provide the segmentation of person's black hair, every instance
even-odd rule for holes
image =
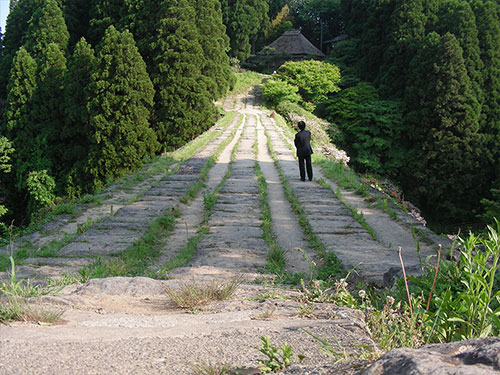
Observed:
[[[300,130],[304,130],[306,125],[304,121],[299,121],[298,124],[298,126]]]

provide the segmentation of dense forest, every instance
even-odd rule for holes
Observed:
[[[321,63],[307,62],[307,79],[297,80],[292,64],[281,67],[270,82],[274,89],[288,91],[289,96],[276,97],[275,107],[282,101],[297,102],[332,123],[329,132],[334,142],[349,153],[352,167],[359,172],[388,177],[400,185],[405,198],[418,205],[433,224],[487,223],[500,212],[500,0],[379,0],[373,1],[315,0],[10,0],[10,11],[0,46],[0,198],[0,214],[6,219],[28,222],[39,207],[52,204],[56,196],[80,197],[137,168],[153,156],[181,146],[214,124],[219,115],[213,101],[224,96],[235,82],[231,68],[260,57],[258,52],[288,29],[299,29],[311,42],[324,51],[331,45],[331,54]],[[316,79],[331,80],[324,85],[310,85]],[[341,34],[348,37],[340,42],[330,41]]]
[[[147,1],[15,0],[10,2],[10,10],[2,43],[0,67],[1,138],[0,153],[2,160],[1,191],[6,219],[15,218],[29,222],[31,215],[40,207],[51,204],[56,196],[78,196],[95,191],[114,179],[136,169],[146,160],[161,152],[181,146],[213,125],[219,116],[213,101],[226,94],[234,79],[227,53],[229,42],[222,20],[221,6],[218,0],[177,1]]]
[[[500,213],[497,197],[500,186],[500,1],[462,0],[417,0],[413,1],[340,1],[340,11],[349,39],[334,47],[332,62],[347,67],[351,77],[338,97],[325,105],[325,116],[339,126],[343,145],[355,160],[354,166],[359,170],[388,175],[400,183],[407,198],[418,205],[430,220],[451,224],[491,221],[492,215]],[[354,102],[358,106],[343,106],[342,101]]]
[[[341,78],[338,89],[320,92],[315,88],[317,99],[303,93],[309,84],[328,75],[312,76],[304,63],[290,76],[288,63],[278,69],[271,82],[276,87],[277,81],[297,87],[303,106],[310,107],[320,116],[331,122],[330,134],[334,143],[346,150],[351,158],[350,166],[359,172],[388,177],[402,187],[404,197],[417,205],[437,230],[452,230],[490,223],[500,212],[500,1],[482,0],[353,1],[303,1],[301,8],[288,1],[287,17],[282,18],[282,26],[288,18],[290,27],[301,28],[304,34],[319,47],[319,41],[342,35],[348,38],[332,45],[332,52],[324,61],[340,68]],[[299,70],[304,78],[299,84],[296,77]]]

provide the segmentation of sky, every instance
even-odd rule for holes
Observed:
[[[0,27],[3,34],[5,31],[5,23],[9,10],[9,1],[11,0],[0,0]]]

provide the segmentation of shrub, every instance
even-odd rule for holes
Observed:
[[[41,171],[33,171],[29,173],[26,183],[30,198],[29,206],[32,212],[39,208],[53,205],[55,197],[54,192],[56,185],[54,179],[48,175],[47,170],[43,170]]]
[[[279,104],[283,102],[299,102],[301,99],[300,95],[298,95],[298,88],[287,83],[281,80],[268,79],[264,85],[262,91],[264,98],[267,102],[273,106],[277,106]]]
[[[340,71],[337,66],[324,62],[311,60],[296,62],[287,62],[280,67],[277,72],[276,78],[284,81],[299,88],[299,93],[302,97],[304,101],[318,104],[326,100],[329,95],[339,91],[338,83],[340,82]]]

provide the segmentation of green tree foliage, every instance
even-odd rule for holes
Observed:
[[[153,49],[150,54],[154,63],[150,73],[156,88],[154,129],[163,148],[168,150],[182,145],[195,137],[215,123],[216,117],[215,107],[211,101],[206,79],[201,73],[201,68],[205,61],[202,48],[197,37],[195,21],[195,10],[184,0],[165,1],[160,4],[160,19],[155,40],[151,45]]]
[[[10,165],[11,156],[14,151],[12,144],[6,137],[2,136],[0,138],[0,171],[3,174],[11,172],[11,163]],[[6,206],[2,204],[0,207],[0,218],[6,214],[8,210]],[[2,185],[4,179],[0,177],[0,188],[2,192],[6,192],[6,187]],[[5,225],[0,224],[0,228],[5,231]]]
[[[271,25],[268,34],[263,42],[264,46],[265,45],[269,44],[275,40],[285,32],[285,31],[293,29],[293,24],[291,18],[289,5],[284,5],[282,9],[276,15],[271,21]],[[261,48],[258,48],[259,51]]]
[[[298,93],[298,88],[283,81],[278,79],[268,79],[263,86],[262,91],[263,96],[267,103],[273,106],[277,106],[279,104],[283,102],[298,102],[301,100],[301,96]]]
[[[492,189],[491,192],[492,198],[490,199],[483,198],[481,201],[483,208],[482,218],[485,223],[493,223],[496,219],[500,217],[500,189]]]
[[[11,139],[16,152],[15,156],[12,161],[13,165],[14,176],[10,176],[7,184],[12,188],[14,185],[18,191],[23,187],[24,178],[31,168],[26,162],[30,158],[33,151],[28,146],[25,142],[26,139],[36,139],[35,125],[32,120],[31,115],[31,108],[34,94],[37,88],[37,65],[35,61],[27,52],[25,48],[21,47],[15,57],[13,63],[8,89],[9,94],[7,98],[6,107],[2,129],[2,133]]]
[[[351,163],[358,171],[389,175],[393,177],[398,175],[400,169],[404,162],[404,153],[401,141],[403,129],[402,112],[402,103],[397,101],[381,100],[375,88],[371,84],[361,83],[356,86],[342,91],[329,99],[327,107],[328,119],[332,124],[329,130],[330,136],[335,143],[347,151],[351,159]]]
[[[500,17],[500,6],[491,1],[476,1],[470,2],[476,16],[480,51],[481,53],[481,60],[484,66],[482,70],[482,80],[484,93],[483,98],[481,118],[480,123],[483,134],[485,145],[485,149],[488,153],[487,158],[487,166],[488,173],[485,173],[486,179],[492,181],[492,188],[500,186],[500,73],[500,25],[498,21]]]
[[[26,40],[25,47],[32,57],[36,59],[43,55],[49,44],[55,43],[64,54],[68,48],[69,35],[62,12],[60,8],[57,0],[43,0],[41,7],[36,9],[29,23],[28,29],[25,36]]]
[[[414,151],[414,157],[407,171],[412,173],[404,183],[406,187],[414,187],[409,194],[424,209],[440,219],[449,218],[471,217],[472,210],[479,202],[472,198],[471,193],[477,197],[481,196],[481,191],[484,187],[478,178],[480,173],[479,154],[481,149],[478,134],[479,105],[474,95],[462,55],[462,50],[453,34],[448,33],[441,37],[434,32],[427,36],[423,47],[413,61],[409,82],[415,83],[407,88],[406,101],[410,110],[405,119],[410,124],[409,135],[410,144],[418,146]]]
[[[50,43],[42,52],[38,67],[38,78],[37,89],[32,100],[30,117],[36,124],[37,132],[36,136],[40,139],[37,143],[44,146],[39,151],[44,159],[49,159],[51,167],[49,170],[54,177],[56,172],[61,170],[62,155],[66,146],[60,139],[60,135],[65,126],[64,118],[63,95],[64,89],[63,85],[66,68],[66,59],[58,44],[54,43]],[[31,140],[27,138],[26,142],[29,143]]]
[[[292,11],[295,28],[300,28],[303,34],[321,50],[323,50],[323,46],[320,46],[321,42],[331,39],[343,33],[343,24],[340,15],[340,0],[305,0],[295,2],[292,7]]]
[[[135,169],[142,164],[144,158],[153,156],[158,147],[155,135],[149,125],[150,109],[153,104],[154,92],[153,86],[147,73],[145,64],[137,49],[132,34],[127,31],[120,33],[111,25],[106,32],[97,52],[95,70],[91,78],[92,82],[89,86],[89,95],[91,99],[89,105],[90,149],[86,168],[87,178],[87,192],[103,186],[108,181]]]
[[[91,0],[91,5],[89,13],[90,22],[90,26],[88,34],[88,39],[92,45],[97,45],[105,34],[105,32],[109,26],[113,26],[119,30],[124,28],[123,24],[128,13],[128,4],[133,5],[134,1],[112,0]]]
[[[268,13],[269,7],[265,0],[221,0],[223,15],[223,21],[226,26],[231,48],[230,55],[237,58],[241,61],[245,61],[249,57],[252,52],[255,53],[255,44],[259,36],[264,34],[268,31],[270,24]]]
[[[469,3],[465,1],[451,0],[447,0],[442,5],[438,14],[439,22],[436,26],[436,30],[441,36],[448,32],[453,34],[459,43],[463,51],[464,64],[476,97],[481,104],[483,102],[482,79],[481,72],[483,68],[483,63],[480,58],[480,52],[476,19]]]
[[[217,99],[223,96],[234,82],[234,78],[229,63],[229,58],[226,52],[229,48],[229,39],[225,32],[225,27],[222,22],[222,14],[219,0],[197,0],[195,4],[196,18],[196,25],[198,30],[199,42],[202,48],[204,60],[201,72],[206,78],[208,92],[211,99]]]
[[[295,62],[287,62],[280,67],[277,72],[276,77],[286,82],[299,88],[299,92],[303,99],[317,104],[322,103],[329,95],[339,91],[340,73],[339,69],[334,65],[328,63],[312,60],[307,61]]]
[[[430,216],[440,217],[449,222],[459,222],[471,219],[480,199],[493,200],[490,190],[497,188],[500,181],[500,142],[498,121],[500,110],[500,31],[499,26],[500,2],[490,0],[432,0],[365,2],[342,0],[340,8],[352,48],[348,51],[334,51],[334,62],[345,68],[350,77],[354,66],[358,76],[373,83],[383,99],[403,99],[406,112],[404,119],[406,139],[402,142],[410,148],[400,181],[404,187],[406,196],[415,198]],[[447,64],[437,54],[447,55],[450,60]],[[458,182],[458,176],[462,176],[464,182]],[[342,66],[343,59],[350,62]]]
[[[285,6],[289,6],[290,1],[284,0],[269,0],[267,1],[269,8],[269,15],[270,19],[275,19],[280,12],[282,12],[282,11]]]
[[[62,149],[61,160],[61,180],[67,193],[72,196],[83,194],[81,187],[85,186],[85,175],[84,170],[90,146],[90,119],[88,107],[90,100],[89,84],[90,84],[95,62],[94,51],[83,37],[76,45],[73,52],[68,61],[68,68],[65,77],[64,99],[65,115],[65,125],[60,134],[60,141],[66,146]]]
[[[389,37],[389,44],[385,50],[378,80],[380,92],[385,96],[400,97],[403,95],[406,84],[406,78],[410,62],[413,57],[417,52],[426,34],[425,28],[427,22],[427,18],[424,12],[425,6],[425,0],[416,0],[411,2],[405,1],[398,1],[395,9],[391,17],[390,27],[393,33]],[[403,79],[393,79],[400,76]]]
[[[53,206],[55,197],[54,191],[56,186],[54,179],[48,174],[47,170],[42,170],[40,171],[33,171],[28,174],[26,184],[29,196],[28,211],[32,215],[42,207]]]
[[[2,39],[2,56],[0,62],[0,99],[5,99],[7,95],[6,88],[10,75],[13,59],[17,52],[24,42],[24,37],[28,28],[28,22],[31,18],[33,13],[41,4],[41,0],[18,0],[20,1],[10,3],[10,11],[6,20],[6,29],[4,37]]]

